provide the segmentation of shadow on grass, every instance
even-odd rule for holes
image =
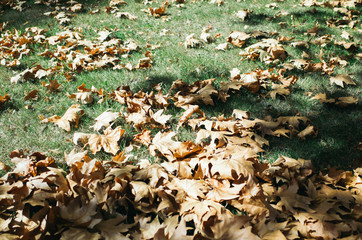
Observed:
[[[142,81],[138,84],[135,86],[134,91],[135,92],[142,90],[145,92],[151,92],[155,85],[160,84],[161,84],[162,89],[170,89],[172,84],[176,79],[177,81],[177,77],[173,75],[168,75],[164,74],[158,75],[152,75],[148,76],[148,79]]]
[[[50,5],[52,6],[34,4],[33,1],[29,1],[24,5],[25,7],[23,11],[17,11],[10,8],[6,6],[2,8],[4,12],[0,16],[0,22],[8,22],[8,26],[7,29],[25,29],[26,27],[30,27],[39,25],[50,24],[55,19],[51,16],[45,16],[44,13],[47,12],[54,11],[54,7],[57,5]],[[82,1],[83,7],[83,12],[87,12],[87,10],[96,7],[103,7],[108,1],[87,0]],[[66,4],[61,5],[62,6],[70,6]],[[52,26],[48,25],[51,30]]]
[[[362,120],[361,108],[361,104],[343,108],[332,105],[325,105],[321,106],[317,104],[311,111],[305,110],[304,103],[297,99],[290,97],[284,100],[280,99],[274,103],[269,99],[262,99],[250,93],[246,90],[242,90],[236,94],[232,95],[226,104],[219,102],[215,99],[215,106],[203,106],[202,109],[208,116],[218,116],[224,114],[229,117],[234,109],[248,110],[251,114],[251,118],[262,118],[267,115],[271,115],[274,119],[280,116],[294,116],[296,111],[302,115],[306,116],[311,120],[311,124],[318,128],[319,133],[316,138],[308,137],[305,141],[295,137],[289,139],[282,137],[265,136],[270,143],[269,147],[265,148],[266,152],[262,156],[262,160],[272,162],[276,160],[280,155],[284,155],[295,158],[311,159],[315,167],[319,169],[328,168],[331,166],[346,170],[358,167],[362,167],[361,151],[356,148],[362,137],[362,125],[360,124]],[[299,128],[302,130],[309,124]],[[287,106],[278,107],[283,104]]]

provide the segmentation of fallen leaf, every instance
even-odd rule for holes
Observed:
[[[335,104],[339,106],[343,107],[353,104],[358,104],[359,98],[352,96],[347,96],[345,97],[340,97],[336,99],[336,103]]]
[[[59,86],[60,88],[61,84],[59,84],[57,80],[49,80],[49,83],[45,83],[44,80],[42,83],[44,88],[45,87],[47,88],[49,92],[54,93],[59,91]]]
[[[229,50],[229,44],[227,43],[224,43],[220,44],[214,49],[224,51]]]
[[[303,140],[305,140],[306,136],[309,136],[316,137],[318,133],[318,129],[315,127],[311,125],[308,126],[302,131],[297,134],[297,136]]]
[[[240,10],[236,13],[236,17],[240,19],[242,20],[240,21],[245,21],[246,18],[251,15],[252,11],[251,11],[247,9],[243,9],[245,10]]]
[[[45,123],[52,122],[54,123],[63,129],[68,132],[70,132],[71,128],[71,123],[74,124],[75,128],[78,128],[79,118],[84,115],[84,110],[80,109],[80,105],[78,104],[73,104],[64,114],[61,118],[57,115],[51,116],[53,117],[46,118],[41,121],[41,123]]]
[[[108,128],[104,130],[104,134],[103,135],[91,134],[89,137],[88,143],[90,147],[92,154],[96,154],[98,152],[103,148],[105,152],[114,154],[115,156],[119,150],[119,147],[118,142],[121,137],[125,131],[119,126],[114,129],[112,129],[110,125]]]
[[[0,109],[2,107],[4,103],[8,102],[11,98],[10,97],[6,92],[4,96],[1,96],[0,94]]]
[[[187,48],[197,48],[202,46],[202,44],[198,39],[194,38],[194,34],[192,34],[186,37],[186,41],[184,42],[184,46]]]
[[[334,98],[328,99],[325,93],[318,93],[320,94],[316,94],[313,98],[312,96],[311,100],[314,99],[319,100],[320,103],[334,103],[336,100]]]
[[[348,85],[356,85],[356,84],[349,75],[345,74],[340,74],[338,75],[330,78],[330,83],[333,84],[333,83],[339,86],[344,87],[344,83]]]
[[[36,90],[33,90],[27,94],[24,98],[25,101],[30,100],[36,101],[38,98],[38,92],[40,91]]]
[[[115,121],[120,115],[121,117],[121,113],[115,112],[106,111],[104,112],[96,118],[95,119],[96,123],[92,126],[90,127],[92,128],[96,131],[100,131],[103,128],[107,128],[109,127],[111,122]]]

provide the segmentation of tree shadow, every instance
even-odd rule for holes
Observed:
[[[53,16],[45,16],[44,13],[54,11],[54,8],[56,5],[35,4],[31,2],[26,3],[23,11],[14,10],[8,7],[7,6],[3,7],[3,11],[0,15],[0,22],[8,22],[7,29],[24,29],[27,27],[32,27],[34,26],[48,24],[49,28],[55,28],[51,24],[53,20]],[[83,5],[83,10],[81,13],[87,12],[87,10],[96,7],[103,7],[104,3],[100,3],[100,1],[92,0],[85,0],[81,2]],[[66,4],[60,5],[61,6],[69,6]],[[66,1],[63,2],[66,3]]]
[[[169,74],[159,74],[161,75],[155,74],[150,74],[147,79],[141,81],[136,85],[135,86],[133,90],[136,92],[140,90],[147,92],[152,91],[153,88],[158,84],[160,84],[163,90],[164,89],[170,89],[172,84],[177,78],[176,76]]]
[[[266,153],[262,155],[262,159],[271,162],[275,161],[280,155],[286,155],[290,157],[307,159],[312,160],[314,166],[319,169],[328,168],[332,166],[345,170],[357,167],[362,167],[362,161],[361,151],[356,148],[362,137],[362,123],[361,104],[344,107],[339,107],[332,104],[324,104],[316,102],[314,107],[310,110],[306,109],[302,100],[291,96],[285,99],[280,98],[275,101],[262,98],[258,95],[252,94],[245,89],[241,89],[241,91],[236,92],[228,99],[227,103],[223,103],[214,98],[215,106],[202,106],[202,110],[209,116],[217,116],[224,114],[230,117],[234,109],[246,110],[250,112],[252,118],[258,118],[262,119],[269,114],[274,118],[281,116],[294,116],[298,114],[306,116],[310,119],[310,123],[302,124],[299,129],[301,131],[310,124],[316,127],[319,133],[315,138],[308,136],[306,140],[302,140],[295,136],[288,139],[284,137],[265,136],[270,143],[269,147],[265,147]],[[343,95],[341,91],[334,91],[333,96],[337,97]]]

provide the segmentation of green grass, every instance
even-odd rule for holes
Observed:
[[[154,55],[154,64],[150,69],[133,71],[108,69],[77,73],[73,82],[66,82],[63,76],[54,76],[62,84],[60,93],[49,94],[39,81],[28,82],[20,84],[11,84],[10,79],[13,75],[13,70],[20,71],[35,63],[48,66],[48,59],[36,55],[45,49],[41,46],[32,46],[32,53],[23,58],[21,66],[11,69],[0,66],[0,95],[9,94],[12,99],[0,111],[0,159],[8,164],[10,151],[17,149],[27,149],[31,152],[35,151],[46,152],[60,161],[66,152],[70,152],[75,146],[71,141],[74,131],[92,133],[90,126],[94,124],[94,118],[109,108],[117,112],[121,105],[109,99],[104,104],[83,105],[86,115],[81,118],[79,129],[73,129],[71,133],[67,133],[53,124],[40,124],[39,115],[47,117],[57,114],[61,116],[75,102],[66,97],[65,92],[74,93],[83,82],[88,87],[103,88],[106,92],[110,92],[120,86],[129,85],[132,90],[150,91],[154,84],[162,82],[163,91],[167,92],[173,81],[180,78],[189,83],[210,78],[217,78],[216,84],[228,80],[230,76],[229,71],[235,67],[240,69],[242,73],[251,72],[257,68],[266,69],[270,67],[259,61],[240,61],[239,48],[234,47],[224,52],[213,50],[217,45],[223,42],[232,30],[245,31],[259,30],[278,33],[284,36],[306,41],[312,37],[303,34],[315,25],[316,20],[322,27],[317,36],[328,34],[339,40],[343,29],[329,28],[325,25],[325,21],[333,17],[341,19],[341,15],[328,8],[316,8],[317,13],[309,13],[310,8],[299,6],[296,1],[287,0],[278,3],[279,8],[271,9],[264,6],[272,1],[252,1],[238,2],[230,0],[220,7],[204,1],[189,2],[182,8],[177,8],[174,3],[166,10],[168,21],[149,16],[139,10],[150,7],[139,1],[128,1],[128,5],[120,7],[122,11],[127,11],[139,17],[136,21],[116,18],[102,11],[109,1],[84,1],[84,11],[76,14],[71,20],[70,28],[82,27],[85,38],[92,40],[97,37],[97,32],[106,28],[114,31],[113,36],[124,40],[132,38],[142,47],[140,51],[130,55],[130,60],[134,65],[148,49],[144,47],[147,42],[154,45],[161,44],[161,49],[150,50]],[[261,160],[272,162],[282,155],[298,158],[311,159],[317,167],[322,168],[330,166],[347,169],[360,166],[361,152],[356,149],[357,144],[362,141],[361,112],[361,103],[345,108],[322,104],[307,97],[306,92],[326,92],[328,96],[335,97],[351,95],[361,96],[361,79],[362,67],[359,61],[352,58],[346,68],[336,68],[335,73],[348,73],[353,75],[358,86],[346,86],[342,88],[330,85],[328,76],[323,76],[319,72],[307,73],[293,69],[292,73],[300,78],[287,98],[266,99],[245,90],[231,96],[227,103],[216,102],[216,107],[202,106],[208,117],[224,114],[229,116],[234,109],[249,110],[253,117],[262,118],[267,115],[275,117],[299,113],[310,118],[319,131],[318,137],[305,140],[268,137],[270,145],[261,156]],[[0,22],[9,21],[7,29],[11,30],[16,29],[22,32],[28,27],[37,26],[48,30],[46,35],[51,36],[64,29],[51,17],[42,16],[44,12],[51,11],[51,7],[30,4],[28,8],[22,12],[6,9],[0,17]],[[183,45],[186,36],[193,33],[198,38],[202,28],[210,25],[214,28],[209,32],[213,35],[222,34],[215,43],[205,44],[201,49],[185,49]],[[285,48],[289,54],[286,62],[301,57],[303,50],[313,56],[312,62],[321,62],[317,56],[322,47],[311,45],[309,49],[297,49],[287,46]],[[333,42],[323,47],[326,62],[331,56],[348,57],[351,53],[339,46],[335,46]],[[121,148],[127,145],[136,131],[124,122],[120,123],[126,130],[126,137],[120,141]],[[254,11],[250,18],[243,22],[236,18],[235,11],[249,9]],[[25,93],[35,89],[39,90],[39,100],[34,102],[24,100]],[[180,140],[194,139],[194,132],[185,128],[179,135]],[[151,158],[146,149],[142,148],[134,153],[139,158]],[[362,34],[354,29],[346,28],[356,41]],[[100,152],[96,157],[105,160],[111,156]],[[275,17],[279,11],[289,11],[290,15]],[[101,9],[100,13],[90,15],[87,11]],[[169,110],[175,116],[180,115],[177,108]],[[165,36],[159,35],[164,28],[170,33]],[[279,26],[278,22],[287,22],[285,29]],[[162,5],[160,0],[150,6],[155,7]],[[32,104],[32,110],[24,109],[27,104]],[[257,41],[251,40],[247,45]]]

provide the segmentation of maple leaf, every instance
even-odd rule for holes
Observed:
[[[197,145],[194,143],[190,141],[185,141],[187,142],[182,142],[179,148],[174,152],[174,156],[179,159],[182,158],[184,158],[189,155],[200,152],[203,148],[201,146]]]
[[[92,128],[96,131],[100,131],[103,128],[107,128],[111,125],[110,123],[114,121],[120,116],[121,116],[121,113],[115,112],[106,111],[104,112],[96,118],[95,119],[96,123],[92,126],[90,127]]]
[[[171,139],[177,134],[174,132],[168,132],[164,133],[158,132],[152,140],[152,142],[150,146],[149,145],[149,150],[152,155],[156,156],[156,152],[155,151],[157,150],[170,161],[173,161],[177,159],[174,156],[174,152],[181,147],[181,142],[177,142]]]
[[[330,83],[333,84],[333,83],[339,86],[344,87],[344,83],[347,84],[352,85],[356,85],[356,84],[349,75],[345,74],[340,74],[338,75],[330,78]]]
[[[132,192],[135,197],[134,201],[137,202],[144,198],[148,198],[150,203],[153,201],[154,195],[154,194],[150,186],[144,182],[140,181],[132,181],[130,184],[132,188]]]
[[[234,186],[230,186],[230,182],[225,180],[221,182],[221,181],[214,179],[210,179],[207,181],[212,189],[212,190],[207,193],[206,198],[206,199],[211,200],[217,202],[221,202],[225,200],[229,200],[239,198],[241,190],[244,187],[245,183],[241,184],[235,184]]]
[[[70,95],[69,96],[70,99],[74,99],[74,97],[77,101],[82,103],[83,104],[91,104],[93,101],[94,100],[92,95],[91,92],[77,92],[79,93],[74,93]]]
[[[292,128],[298,128],[299,125],[301,121],[304,123],[306,123],[310,121],[310,119],[306,117],[302,116],[291,116],[287,117],[280,117],[276,120],[282,124],[288,123],[290,125],[294,127]]]
[[[135,224],[125,224],[124,222],[126,219],[126,217],[117,213],[116,217],[108,219],[109,220],[104,220],[95,226],[94,228],[99,230],[100,231],[103,238],[109,240],[125,240],[130,239],[121,233],[125,233],[130,230],[130,228]]]
[[[215,50],[219,50],[224,51],[229,50],[229,48],[230,48],[228,43],[221,43],[223,44],[219,44],[216,48],[215,46]]]
[[[114,129],[112,129],[110,125],[108,128],[104,130],[104,134],[102,135],[93,134],[89,136],[88,144],[89,144],[91,152],[94,154],[98,152],[103,148],[105,152],[110,153],[114,155],[119,151],[119,147],[117,143],[123,134],[125,130],[121,129],[120,125]]]
[[[84,115],[84,110],[80,109],[80,105],[78,104],[73,104],[64,114],[61,118],[57,115],[51,116],[53,117],[46,118],[41,121],[41,123],[45,123],[52,122],[54,123],[63,129],[68,132],[70,132],[71,128],[71,123],[73,123],[76,128],[78,127],[79,119],[80,117]]]
[[[38,98],[38,94],[36,94],[40,91],[36,90],[33,90],[27,94],[24,98],[25,101],[30,100],[36,101]]]
[[[88,142],[90,135],[91,134],[79,133],[81,132],[77,132],[75,133],[74,134],[73,139],[73,143],[77,145],[86,145]]]
[[[42,83],[44,88],[45,86],[48,90],[48,91],[52,93],[60,91],[59,90],[59,86],[60,88],[61,84],[59,84],[57,80],[49,80],[49,83],[45,83],[44,80]]]
[[[126,4],[128,3],[123,0],[113,0],[109,1],[109,6],[111,7],[115,7],[124,5],[128,5]]]
[[[132,20],[136,20],[138,17],[128,12],[117,12],[115,15],[116,18],[122,18]]]
[[[335,104],[339,106],[343,107],[353,104],[358,104],[359,98],[352,96],[347,96],[345,97],[340,97],[336,99],[336,103]]]
[[[227,41],[234,45],[234,46],[241,47],[244,45],[247,40],[251,38],[251,35],[245,33],[245,32],[234,31],[230,33],[227,39]]]
[[[190,93],[186,95],[179,92],[173,97],[176,102],[175,105],[180,107],[184,105],[203,102],[206,105],[214,105],[213,99],[212,99],[211,95],[217,94],[219,92],[211,85],[213,84],[206,84],[205,86],[200,89],[195,93]],[[213,81],[216,79],[210,79]]]
[[[272,132],[272,135],[275,136],[280,137],[281,135],[288,138],[290,137],[287,135],[289,133],[290,135],[290,131],[289,129],[281,128],[279,129],[278,129]]]
[[[319,93],[317,94],[313,97],[310,99],[312,100],[314,99],[319,100],[320,103],[335,103],[336,100],[333,98],[328,99],[326,95],[326,93]]]
[[[205,227],[205,232],[209,238],[216,239],[221,239],[236,240],[241,239],[260,240],[260,238],[252,232],[252,226],[247,226],[250,219],[248,216],[234,216],[229,212],[224,212],[213,219],[215,220],[209,223],[204,225]]]
[[[146,112],[142,110],[138,112],[134,112],[130,114],[126,115],[126,121],[130,123],[133,123],[133,126],[138,130],[142,129],[145,125],[146,124],[150,122],[150,117],[146,115]]]
[[[187,48],[197,48],[202,46],[202,44],[198,39],[194,38],[194,34],[192,34],[187,36],[185,42],[184,41],[184,46]]]
[[[154,188],[155,188],[169,180],[169,177],[167,173],[164,168],[163,169],[160,165],[156,165],[152,164],[153,165],[149,165],[135,173],[134,178],[136,180],[141,180],[143,181],[150,180],[149,185]]]
[[[89,226],[93,226],[98,223],[100,219],[94,218],[94,217],[97,213],[96,209],[97,205],[97,199],[98,198],[94,197],[87,203],[83,203],[80,198],[74,198],[71,202],[66,205],[61,205],[59,208],[59,213],[61,218],[68,221],[72,222],[74,225],[78,225],[85,224]]]
[[[252,73],[248,74],[243,74],[238,76],[239,81],[243,84],[244,87],[248,89],[251,93],[257,93],[259,90],[261,85],[256,73]]]
[[[246,18],[250,16],[253,11],[247,10],[249,9],[243,9],[245,10],[240,10],[236,13],[236,17],[240,19],[242,20],[240,21],[245,21]]]
[[[89,156],[88,155],[87,151],[85,151],[77,153],[76,150],[77,149],[74,149],[68,154],[65,153],[65,160],[68,166],[70,166],[76,163],[77,162],[85,161],[87,162],[91,160]]]
[[[238,179],[240,175],[247,176],[250,174],[253,174],[254,170],[253,166],[253,162],[243,159],[239,159],[236,157],[237,153],[237,151],[236,151],[234,156],[232,155],[231,154],[229,159],[224,159],[212,160],[212,166],[211,171],[210,169],[212,175],[218,175],[223,178],[226,179]]]
[[[286,88],[286,86],[284,85],[273,84],[272,86],[272,90],[273,88],[274,90],[268,92],[265,96],[269,96],[273,99],[275,100],[277,94],[282,96],[285,97],[286,95],[290,95],[290,89]]]
[[[309,44],[307,42],[303,41],[294,41],[296,42],[292,42],[290,45],[293,47],[296,47],[309,48]]]
[[[209,28],[204,28],[202,31],[201,36],[200,34],[200,38],[203,42],[208,43],[214,42],[212,41],[214,40],[210,33],[207,32],[211,29]]]
[[[0,170],[3,171],[9,171],[11,168],[7,165],[1,161],[0,162]]]
[[[71,12],[78,12],[82,10],[83,9],[83,5],[79,3],[76,4],[70,7]]]
[[[305,137],[310,135],[314,137],[316,137],[318,133],[318,129],[315,127],[311,125],[308,126],[302,131],[297,134],[298,137],[304,140],[305,140]]]
[[[151,136],[151,131],[149,130],[144,129],[141,133],[134,135],[134,139],[132,139],[136,142],[138,142],[146,146],[149,146],[151,142],[152,137]]]
[[[201,115],[201,116],[200,120],[205,120],[205,114],[200,110],[198,105],[186,105],[181,107],[186,110],[182,115],[177,125],[177,129],[178,129],[190,118],[192,114],[197,113]]]
[[[168,122],[172,116],[173,115],[165,115],[163,114],[164,110],[165,109],[161,109],[159,110],[151,116],[151,119],[157,123],[163,126],[163,128],[166,128],[166,122]]]
[[[240,89],[244,84],[245,83],[234,81],[230,81],[232,82],[226,82],[228,83],[222,82],[220,84],[220,88],[218,92],[218,100],[219,98],[222,102],[226,102],[228,97],[230,97],[229,93],[228,95],[229,90],[233,90],[236,91],[240,90]]]
[[[208,200],[199,201],[195,199],[186,198],[186,199],[181,205],[180,211],[180,215],[185,217],[186,218],[194,220],[195,224],[199,226],[200,226],[205,222],[211,217],[221,214],[222,210],[223,209],[221,204]]]
[[[8,102],[11,98],[10,97],[6,92],[4,96],[1,96],[0,94],[0,109],[2,107],[4,103]]]
[[[220,6],[224,4],[224,0],[210,0],[210,4],[217,4],[215,5]]]
[[[150,15],[155,17],[158,18],[165,14],[166,8],[168,4],[168,2],[166,2],[162,4],[163,5],[158,8],[155,8],[149,7],[148,11],[147,11]]]

